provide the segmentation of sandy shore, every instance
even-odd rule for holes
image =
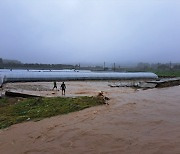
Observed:
[[[99,106],[68,114],[45,119],[37,122],[27,122],[11,126],[8,129],[0,130],[0,154],[18,154],[22,153],[29,154],[37,153],[48,154],[67,154],[71,153],[84,154],[84,153],[95,154],[99,153],[104,154],[118,154],[122,153],[129,154],[180,154],[180,148],[180,86],[159,89],[155,89],[136,91],[130,88],[112,88],[108,86],[109,82],[104,81],[100,82],[96,81],[97,82],[66,82],[67,88],[66,96],[91,95],[96,95],[98,91],[102,90],[110,98],[109,105]],[[38,93],[43,96],[61,96],[61,92],[57,91],[53,92],[52,89],[53,84],[45,82],[38,82],[36,83],[17,83],[5,85],[4,89],[16,89],[30,93]]]

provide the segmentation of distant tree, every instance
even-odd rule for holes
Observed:
[[[146,70],[147,70],[152,66],[148,63],[141,63],[143,62],[137,64],[137,68],[145,71]]]
[[[3,67],[3,60],[4,59],[0,58],[0,69],[4,68]]]
[[[174,69],[176,69],[180,70],[180,64],[176,64],[175,66],[174,64]]]
[[[159,64],[158,67],[158,69],[165,70],[169,69],[169,64]]]
[[[0,58],[0,64],[3,64],[3,60],[4,59]]]

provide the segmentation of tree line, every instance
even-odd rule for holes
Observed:
[[[114,63],[113,62],[112,67],[108,66],[105,66],[105,61],[102,65],[96,66],[80,66],[80,64],[73,65],[65,64],[48,64],[30,63],[21,63],[20,61],[14,60],[5,60],[1,58],[0,59],[0,69],[46,69],[50,70],[67,69],[78,69],[83,70],[102,71],[113,71],[122,72],[141,71],[157,71],[161,70],[170,71],[176,70],[180,71],[180,63],[170,63],[172,62],[166,63],[152,63],[154,64],[146,63],[139,63],[136,65],[129,67],[124,67],[126,66],[121,67],[120,65],[116,65],[116,63]]]
[[[73,69],[74,67],[74,65],[62,64],[47,64],[31,63],[22,63],[18,61],[10,60],[9,60],[5,62],[4,61],[1,57],[0,60],[0,68],[3,69],[50,69],[48,70],[55,69]]]

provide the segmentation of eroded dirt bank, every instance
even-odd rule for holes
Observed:
[[[108,82],[67,82],[67,92],[66,96],[87,95],[96,95],[99,90],[105,91],[106,96],[110,97],[109,105],[100,106],[87,109],[79,112],[71,113],[66,115],[49,118],[36,122],[30,122],[14,125],[4,130],[0,130],[0,153],[4,154],[27,153],[27,154],[34,153],[51,153],[55,154],[64,153],[64,154],[75,153],[79,154],[90,153],[94,154],[101,153],[107,153],[144,154],[180,154],[180,94],[179,96],[180,86],[158,89],[154,89],[142,91],[136,91],[130,88],[111,88],[108,86]],[[20,86],[24,87],[27,90],[35,90],[36,86],[39,85],[39,92],[43,95],[55,95],[60,96],[61,94],[59,90],[54,94],[50,90],[52,83],[17,83],[15,84],[8,84],[9,88]]]

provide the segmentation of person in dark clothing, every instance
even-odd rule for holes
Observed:
[[[64,82],[61,84],[62,95],[65,95],[65,92],[66,86]]]
[[[55,87],[57,91],[57,85],[56,81],[52,82],[54,83],[53,91],[54,89]]]

